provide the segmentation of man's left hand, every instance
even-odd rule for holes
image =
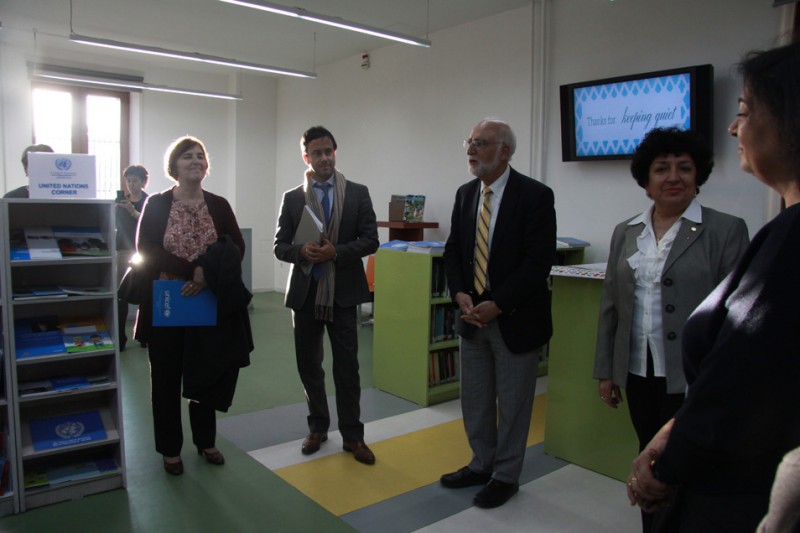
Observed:
[[[472,308],[469,314],[463,315],[462,313],[462,319],[468,323],[481,328],[485,327],[490,322],[496,318],[501,312],[501,311],[494,301],[488,300],[480,303]]]

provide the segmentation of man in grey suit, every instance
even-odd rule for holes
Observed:
[[[326,329],[331,343],[338,419],[344,450],[353,453],[356,461],[374,465],[375,457],[364,441],[364,427],[360,419],[360,388],[357,328],[357,305],[371,299],[361,258],[375,252],[379,244],[376,219],[367,187],[348,180],[334,167],[337,145],[332,133],[320,125],[306,130],[301,139],[302,158],[308,166],[302,184],[284,194],[274,244],[274,253],[279,260],[291,263],[288,289],[284,304],[292,309],[297,365],[306,394],[309,411],[308,419],[309,433],[301,447],[303,454],[314,454],[326,440],[330,422],[323,367],[323,336]],[[307,207],[325,227],[320,241],[294,242],[296,233]]]
[[[450,234],[445,247],[445,260],[449,289],[460,311],[461,404],[465,428],[473,456],[468,465],[441,478],[442,485],[451,489],[483,484],[473,501],[478,506],[488,508],[500,506],[517,492],[531,418],[539,358],[552,332],[549,291],[547,281],[555,257],[556,241],[556,223],[553,191],[546,186],[519,173],[508,165],[517,145],[513,132],[506,122],[488,118],[476,125],[466,142],[469,170],[476,178],[458,189],[452,215]]]

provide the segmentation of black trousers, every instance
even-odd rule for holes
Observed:
[[[656,434],[675,414],[680,408],[685,397],[684,393],[674,394],[667,393],[666,378],[654,376],[652,356],[648,347],[647,362],[647,377],[643,377],[629,373],[626,385],[626,392],[631,420],[639,441],[639,452],[643,450]],[[648,533],[653,530],[654,524],[659,522],[661,513],[648,513],[642,512],[643,533]]]
[[[311,432],[327,432],[330,426],[330,416],[325,385],[325,374],[322,365],[324,355],[323,335],[327,331],[332,351],[333,375],[335,387],[338,426],[344,441],[354,441],[363,440],[364,428],[360,420],[360,382],[358,357],[357,312],[356,306],[348,307],[335,306],[333,312],[334,321],[328,322],[314,318],[314,303],[316,295],[316,283],[312,281],[307,298],[302,308],[293,312],[293,320],[297,368],[304,387],[309,410],[308,427]]]
[[[184,327],[157,327],[152,330],[148,345],[148,351],[151,373],[151,395],[156,451],[165,456],[178,456],[181,452],[183,441],[181,414]],[[193,444],[197,447],[203,449],[215,447],[216,425],[216,415],[214,409],[189,400],[189,413]]]

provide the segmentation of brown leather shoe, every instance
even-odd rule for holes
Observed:
[[[355,459],[360,462],[365,464],[372,465],[375,463],[375,457],[373,453],[363,441],[353,441],[351,442],[344,442],[343,447],[344,451],[353,453]]]
[[[181,459],[178,455],[176,462],[174,457],[168,458],[172,461],[168,462],[166,455],[163,459],[163,465],[166,472],[170,474],[175,476],[182,475],[184,471],[184,467]]]
[[[328,437],[327,432],[311,432],[304,440],[302,444],[301,450],[303,454],[308,455],[312,454],[320,450],[321,443],[327,441]]]

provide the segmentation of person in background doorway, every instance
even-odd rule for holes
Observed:
[[[599,380],[600,400],[615,409],[622,400],[620,389],[625,388],[632,423],[638,438],[640,451],[678,410],[683,402],[686,383],[681,364],[681,344],[683,327],[691,312],[729,273],[742,255],[749,241],[746,223],[741,219],[700,205],[696,197],[710,175],[714,162],[711,148],[699,134],[674,128],[651,130],[637,148],[631,163],[631,174],[653,203],[646,211],[619,224],[613,233],[601,302],[595,357],[594,377]],[[653,514],[642,512],[643,532],[648,533],[652,527]]]
[[[367,186],[346,179],[335,167],[337,144],[331,132],[321,125],[307,130],[300,139],[303,161],[308,165],[302,184],[284,194],[274,242],[274,254],[280,260],[290,263],[289,284],[285,300],[286,306],[292,308],[297,366],[305,391],[309,410],[308,421],[309,433],[300,447],[303,454],[314,454],[327,439],[330,420],[323,367],[323,336],[326,329],[331,343],[338,424],[345,451],[352,453],[357,461],[370,465],[375,464],[375,456],[364,441],[364,426],[360,419],[360,381],[358,356],[357,305],[371,300],[362,258],[375,252],[379,245],[376,218]],[[324,235],[321,242],[294,242],[300,220],[308,207],[324,225]]]
[[[477,124],[464,144],[470,173],[476,178],[458,188],[452,213],[451,227],[444,254],[449,290],[460,312],[460,320],[461,402],[465,429],[473,457],[465,467],[441,477],[440,483],[448,489],[482,485],[472,502],[479,507],[490,508],[501,506],[518,491],[532,413],[539,359],[552,333],[552,323],[548,278],[555,259],[556,241],[556,222],[553,191],[541,183],[519,173],[508,165],[516,149],[516,138],[508,123],[495,119],[486,119]]]
[[[25,148],[22,154],[21,161],[26,178],[27,179],[29,175],[28,164],[28,154],[32,152],[42,152],[53,153],[54,151],[49,145],[43,144],[38,144],[34,145],[31,145]],[[29,187],[27,183],[26,185],[21,186],[6,193],[2,198],[29,198]]]
[[[130,165],[123,172],[123,177],[128,191],[123,198],[117,200],[115,217],[116,223],[116,241],[118,284],[125,272],[129,263],[135,252],[136,229],[148,194],[144,191],[150,178],[147,169],[140,165]],[[118,326],[120,351],[124,351],[127,343],[126,326],[128,315],[128,302],[120,298],[118,302]],[[142,347],[146,347],[146,343],[142,343]]]

